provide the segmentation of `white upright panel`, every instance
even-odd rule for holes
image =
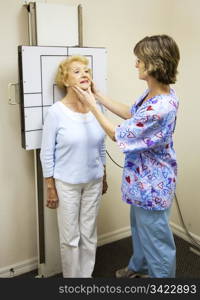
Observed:
[[[36,2],[36,13],[37,35],[37,44],[40,46],[47,46],[51,45],[56,46],[78,46],[78,10],[77,5],[56,4],[52,3],[46,3]]]
[[[23,147],[28,150],[36,149],[40,148],[41,142],[41,132],[45,117],[49,107],[54,103],[64,97],[64,92],[55,85],[55,77],[59,63],[68,57],[77,54],[86,56],[89,61],[89,65],[92,70],[93,78],[98,88],[102,90],[105,94],[106,90],[106,52],[105,48],[89,48],[67,47],[24,46],[21,47],[22,75],[22,82],[23,98],[21,102],[22,104],[22,114],[24,117],[22,129],[23,127],[24,129],[22,133],[24,135],[23,140],[24,142]],[[31,142],[31,137],[33,137],[33,142]],[[31,134],[30,132],[35,132]]]

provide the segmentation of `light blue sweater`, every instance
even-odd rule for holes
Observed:
[[[40,155],[44,177],[53,177],[62,181],[73,184],[86,183],[102,177],[104,173],[105,157],[105,145],[104,141],[105,137],[105,133],[91,112],[86,113],[86,114],[74,112],[68,108],[60,101],[58,101],[50,107],[44,122],[41,148]]]

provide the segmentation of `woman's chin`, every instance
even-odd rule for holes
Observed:
[[[85,91],[88,90],[89,86],[90,85],[83,85],[79,87],[81,88],[81,89]]]

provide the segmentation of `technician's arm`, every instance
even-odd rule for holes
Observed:
[[[91,111],[94,115],[100,124],[101,126],[110,138],[114,141],[115,141],[115,130],[116,126],[111,123],[98,108],[96,103],[94,94],[91,92],[91,88],[86,91],[83,90],[77,86],[74,86],[73,89],[77,94],[81,102],[86,102],[88,106],[89,106]]]
[[[115,130],[116,126],[111,123],[97,107],[95,104],[94,106],[90,106],[91,111],[94,115],[100,124],[101,126],[109,137],[114,141],[116,141],[115,138]]]
[[[131,109],[128,105],[114,101],[107,97],[99,93],[96,95],[96,99],[100,101],[106,108],[115,114],[124,119],[128,119],[132,117],[131,116],[130,109]]]
[[[106,96],[103,95],[100,91],[96,90],[94,83],[92,85],[92,91],[94,94],[96,99],[101,103],[109,110],[120,117],[124,119],[128,119],[131,118],[131,114],[130,109],[131,109],[128,105],[114,101]]]

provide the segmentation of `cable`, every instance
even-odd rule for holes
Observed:
[[[175,195],[175,199],[178,211],[180,218],[181,223],[185,231],[193,245],[197,248],[200,249],[200,243],[198,243],[198,241],[193,238],[193,237],[188,230],[185,224],[180,208],[178,201],[178,199],[176,195],[176,192]],[[114,160],[108,152],[106,149],[107,156],[108,155],[112,162],[118,166],[119,167],[123,169],[123,167],[119,165],[119,164],[114,161]]]
[[[113,160],[111,156],[106,149],[106,152],[109,157],[114,163],[115,164],[119,167],[123,169],[123,167],[121,166]]]
[[[195,245],[199,250],[200,248],[200,243],[198,243],[198,241],[193,238],[193,237],[188,230],[185,224],[180,208],[176,194],[175,195],[175,199],[176,203],[180,218],[181,222],[182,225],[189,238],[193,245]]]

